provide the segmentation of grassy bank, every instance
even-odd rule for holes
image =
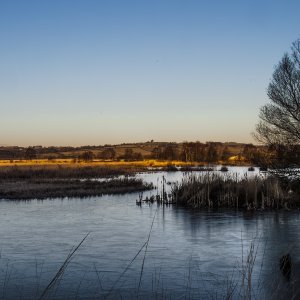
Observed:
[[[19,165],[20,166],[6,167],[0,167],[0,181],[9,180],[24,180],[47,179],[76,179],[83,178],[87,179],[92,178],[105,178],[115,176],[124,175],[128,175],[132,174],[138,170],[134,169],[115,167],[98,166],[80,165],[78,166],[72,165],[22,165],[24,166]]]
[[[0,166],[0,198],[11,199],[41,199],[59,197],[82,197],[97,196],[105,194],[116,194],[147,190],[153,187],[140,180],[126,177],[121,179],[114,177],[122,175],[126,176],[135,174],[138,169],[132,168],[123,168],[115,166],[79,165],[72,164],[68,165],[46,165],[38,164],[36,165],[21,165],[9,167]],[[102,181],[92,180],[97,178],[110,179]]]
[[[294,208],[300,206],[300,199],[299,182],[292,182],[286,183],[275,177],[269,177],[263,178],[259,177],[239,179],[235,176],[229,174],[223,175],[209,173],[199,176],[192,175],[186,178],[180,183],[173,186],[172,191],[172,199],[176,204],[194,208],[221,208],[254,209],[267,209]]]
[[[83,197],[100,196],[104,194],[120,194],[147,190],[153,188],[152,185],[144,183],[142,180],[134,178],[126,178],[122,179],[113,179],[101,182],[96,180],[63,179],[44,179],[14,180],[0,180],[0,199],[12,199],[16,200],[29,199],[36,199],[74,197]]]

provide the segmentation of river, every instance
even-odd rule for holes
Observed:
[[[234,300],[249,292],[249,275],[242,285],[243,273],[252,244],[253,263],[250,292],[255,299],[287,299],[296,294],[298,277],[297,268],[300,258],[300,218],[298,212],[275,211],[251,213],[236,211],[194,211],[174,206],[136,205],[137,193],[132,194],[84,198],[19,201],[0,200],[0,247],[1,251],[0,266],[0,299],[39,299],[45,288],[57,272],[72,249],[89,233],[88,236],[65,269],[63,275],[45,295],[46,299],[224,299],[232,292]],[[163,174],[169,183],[181,180],[183,174],[179,172],[157,173],[138,174],[138,176],[154,183],[160,190]],[[290,252],[294,269],[290,280],[284,277],[279,271],[279,257]],[[247,172],[247,168],[231,169],[243,176]],[[143,195],[157,194],[157,190],[152,190]],[[259,174],[257,169],[247,175]]]

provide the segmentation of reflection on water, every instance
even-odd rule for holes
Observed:
[[[116,299],[138,297],[142,299],[164,298],[179,299],[183,298],[196,299],[224,299],[229,290],[229,283],[241,280],[242,263],[245,264],[251,241],[254,240],[256,257],[254,266],[252,282],[252,293],[260,299],[267,297],[286,298],[285,289],[290,289],[295,283],[284,278],[279,271],[278,262],[281,255],[289,252],[296,265],[299,258],[300,226],[298,212],[282,212],[248,213],[228,211],[192,211],[172,206],[135,205],[138,193],[119,196],[107,196],[82,199],[73,199],[18,202],[0,201],[0,224],[1,248],[0,271],[0,298],[11,299],[33,299],[38,297],[62,264],[72,248],[90,231],[89,237],[78,251],[66,270],[63,277],[51,292],[52,299],[102,299],[114,287],[107,298]],[[144,248],[128,268],[129,264],[147,240],[152,222],[153,226],[146,255]],[[140,175],[156,184],[164,173]],[[166,173],[167,181],[180,180],[180,172]],[[144,256],[145,257],[139,293],[138,289]],[[119,277],[127,267],[126,273]],[[156,193],[155,189],[147,193]]]

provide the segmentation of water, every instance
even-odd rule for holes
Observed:
[[[90,233],[67,267],[62,277],[46,296],[47,299],[131,299],[224,299],[230,290],[231,282],[236,288],[234,292],[237,300],[244,291],[240,286],[242,265],[245,264],[251,243],[254,243],[255,262],[252,277],[252,295],[259,299],[271,298],[286,299],[288,291],[297,286],[293,280],[289,281],[282,276],[278,268],[279,257],[289,251],[296,266],[300,257],[300,218],[298,212],[267,212],[254,214],[230,211],[215,212],[209,211],[193,211],[173,206],[136,205],[137,193],[128,195],[95,197],[83,199],[57,199],[40,201],[36,200],[15,202],[2,200],[0,204],[0,234],[1,238],[0,281],[0,299],[37,299],[56,273],[73,247],[77,245],[86,234]],[[140,174],[140,176],[160,187],[162,175],[166,176],[166,181],[171,182],[181,180],[182,172]],[[129,267],[129,265],[148,238],[153,223],[146,255],[145,246]],[[157,193],[157,190],[146,192],[150,195]],[[242,174],[246,169],[238,169]],[[296,271],[295,278],[299,277]]]

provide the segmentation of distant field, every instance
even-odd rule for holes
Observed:
[[[107,160],[95,160],[86,162],[72,159],[55,159],[51,160],[43,159],[36,159],[32,160],[0,160],[0,167],[26,166],[38,166],[45,165],[43,166],[50,165],[48,166],[55,165],[63,165],[72,167],[89,166],[105,166],[110,167],[108,166],[124,167],[128,166],[128,167],[132,166],[139,167],[166,167],[171,165],[182,166],[188,166],[199,165],[199,163],[176,161],[147,160],[133,161],[127,161],[121,160],[117,161]]]

